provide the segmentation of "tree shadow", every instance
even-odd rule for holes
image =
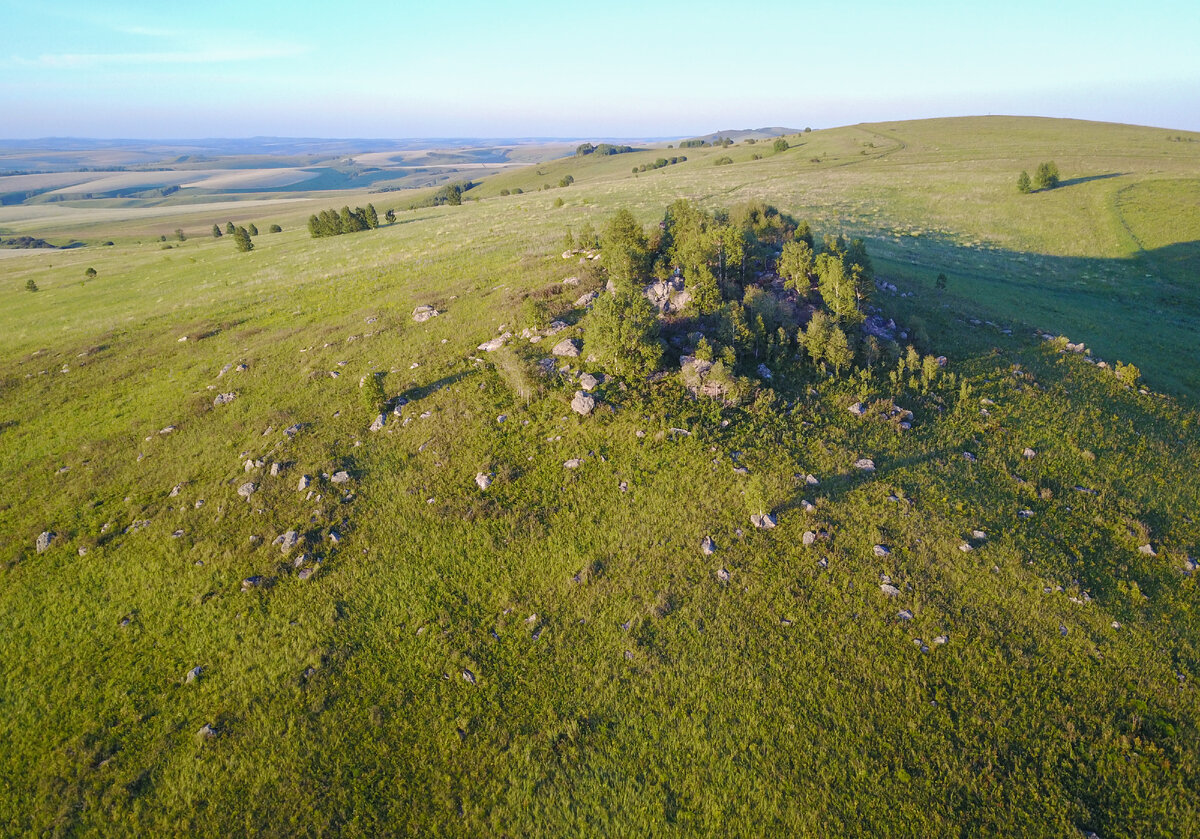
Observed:
[[[1068,179],[1059,181],[1057,188],[1061,188],[1073,186],[1093,181],[1102,180],[1125,176],[1131,173],[1119,172],[1113,172],[1102,174]]]
[[[947,451],[931,451],[923,454],[877,464],[875,470],[864,470],[856,469],[824,478],[818,485],[801,487],[791,498],[774,507],[776,512],[782,514],[802,507],[804,501],[811,501],[815,498],[825,498],[831,501],[836,501],[860,487],[873,482],[885,480],[895,472],[948,457]]]
[[[407,402],[413,402],[426,397],[465,378],[478,372],[477,370],[465,370],[441,378],[425,385],[414,387],[400,393],[397,397]]]

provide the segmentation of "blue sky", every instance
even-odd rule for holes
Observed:
[[[726,2],[544,2],[540,0],[322,4],[207,0],[191,3],[0,0],[0,137],[79,136],[157,138],[234,137],[261,135],[339,137],[684,136],[722,129],[771,125],[824,127],[866,121],[993,113],[1075,117],[1200,131],[1200,14],[1191,2],[1005,2],[986,9],[969,2],[758,2],[741,6]]]

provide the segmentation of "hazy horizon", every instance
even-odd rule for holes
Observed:
[[[359,15],[321,16],[225,2],[170,8],[140,0],[102,7],[71,0],[46,7],[0,0],[6,23],[0,42],[0,104],[7,139],[50,137],[187,139],[248,137],[371,138],[686,137],[732,126],[782,125],[819,128],[858,123],[984,114],[1041,115],[1200,131],[1200,67],[1189,57],[1200,36],[1200,18],[1181,2],[1099,7],[1074,0],[1052,7],[1022,1],[995,11],[945,4],[913,8],[861,1],[829,13],[773,0],[736,14],[716,3],[637,3],[615,0],[600,10],[528,0],[501,9],[472,0],[449,7],[375,7]]]

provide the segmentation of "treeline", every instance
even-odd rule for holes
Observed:
[[[593,154],[603,156],[632,152],[636,150],[632,146],[624,145],[616,145],[605,143],[594,145],[590,142],[579,145],[575,152],[575,157],[582,157]]]
[[[632,172],[637,173],[655,170],[679,163],[687,160],[687,156],[674,156],[670,158],[658,158],[652,163],[640,165],[642,166],[633,167]]]
[[[339,235],[373,229],[379,227],[379,218],[373,204],[368,204],[366,208],[356,207],[353,211],[346,205],[339,211],[328,209],[311,216],[308,221],[308,230],[313,238],[318,238]]]

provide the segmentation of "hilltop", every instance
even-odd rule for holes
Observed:
[[[0,305],[0,467],[18,489],[0,502],[0,608],[9,629],[0,645],[0,822],[8,833],[230,833],[501,835],[1185,835],[1197,831],[1200,636],[1194,615],[1200,540],[1196,287],[1200,145],[1168,130],[1020,118],[973,118],[850,126],[784,135],[786,150],[764,142],[547,160],[476,178],[454,204],[418,206],[444,189],[330,192],[184,206],[73,202],[0,209],[2,233],[85,247],[4,255]],[[323,209],[375,206],[378,228],[313,239],[305,221]],[[839,306],[853,363],[814,353],[808,337],[815,313]],[[598,317],[618,299],[638,308],[639,341],[615,344]],[[1063,175],[1059,188],[1023,196],[1016,176],[1052,159]],[[802,276],[786,263],[808,223],[815,263]],[[856,314],[828,290],[838,267],[857,284]],[[257,228],[250,252],[237,251],[225,224]],[[662,310],[644,315],[646,291]]]

